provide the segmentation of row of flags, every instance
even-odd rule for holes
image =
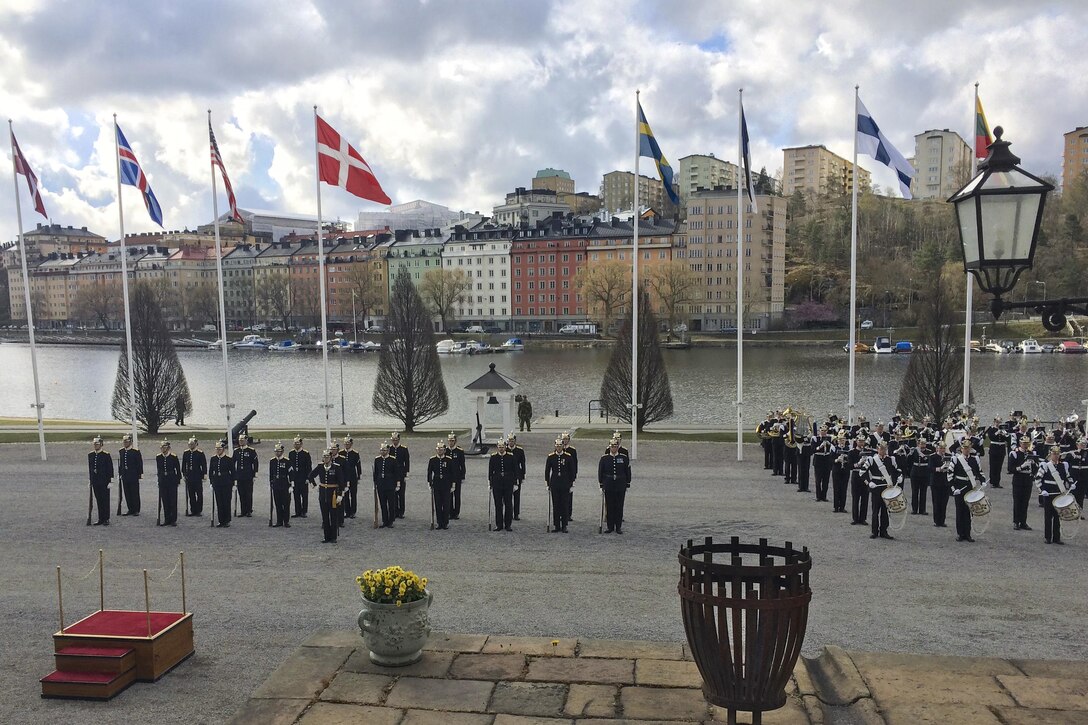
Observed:
[[[358,197],[384,204],[391,204],[391,200],[383,190],[372,169],[359,152],[320,116],[315,116],[319,181],[341,188]],[[905,199],[912,199],[910,185],[917,171],[886,137],[858,96],[856,102],[856,137],[857,149],[896,172],[901,193]],[[139,188],[150,217],[159,227],[164,226],[161,207],[141,166],[125,135],[115,121],[120,183]],[[673,182],[674,172],[661,150],[639,102],[637,106],[639,133],[639,156],[653,159],[667,194],[674,204],[680,204]],[[11,130],[11,143],[16,174],[24,175],[36,212],[48,218],[38,185],[38,180],[22,153]],[[757,211],[750,155],[750,140],[742,103],[740,109],[740,127],[744,188],[754,211]],[[211,163],[220,173],[230,206],[230,218],[241,221],[234,192],[210,122],[209,133]],[[976,99],[974,151],[976,158],[984,158],[993,139],[980,99]]]

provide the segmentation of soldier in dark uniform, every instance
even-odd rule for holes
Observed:
[[[93,450],[88,455],[89,482],[97,505],[97,519],[93,525],[109,525],[111,509],[110,494],[109,486],[114,476],[113,460],[110,455],[103,450],[103,439],[97,435],[93,440]]]
[[[1073,495],[1081,511],[1081,519],[1083,520],[1085,492],[1088,488],[1088,439],[1082,437],[1077,441],[1076,448],[1064,457],[1070,472],[1071,479],[1076,485]]]
[[[325,450],[322,454],[322,462],[312,470],[308,477],[310,484],[318,488],[318,497],[322,518],[323,538],[322,543],[336,543],[339,527],[337,509],[338,508],[339,470],[333,462],[332,450]]]
[[[840,432],[833,447],[832,480],[832,492],[833,512],[845,513],[847,500],[848,488],[852,472],[852,463],[850,459],[851,450],[845,432]]]
[[[772,470],[773,459],[771,445],[771,440],[769,432],[772,424],[770,413],[762,422],[757,425],[756,432],[759,438],[761,447],[764,454],[764,470]]]
[[[216,443],[215,453],[209,461],[208,476],[214,498],[214,503],[217,508],[218,527],[229,527],[231,519],[231,493],[234,482],[234,470],[233,459],[225,455],[226,440],[221,440]]]
[[[966,436],[960,440],[959,451],[952,456],[953,464],[952,476],[950,482],[951,490],[956,506],[957,541],[966,542],[975,542],[971,535],[971,519],[970,508],[964,497],[968,492],[985,486],[985,478],[981,471],[981,465],[978,459],[974,454],[970,438]]]
[[[361,476],[361,459],[358,451],[353,450],[353,438],[349,436],[344,438],[343,460],[341,464],[343,471],[346,475],[345,506],[345,516],[352,519],[356,518],[358,503],[358,487]]]
[[[388,444],[383,442],[380,447],[380,454],[374,459],[373,468],[373,482],[379,499],[382,521],[380,528],[393,528],[396,515],[396,494],[401,484],[401,476],[398,462],[395,456],[390,455],[390,448]]]
[[[904,475],[909,477],[911,489],[911,513],[923,515],[927,514],[927,496],[930,483],[931,471],[929,466],[930,454],[924,438],[918,435],[915,448],[908,453],[907,464],[904,470]]]
[[[333,512],[337,523],[338,528],[343,528],[345,523],[345,508],[343,501],[347,484],[346,463],[346,459],[342,450],[341,450],[338,442],[333,441],[330,446],[329,450],[332,464],[336,469],[336,479],[338,483],[338,489],[336,495],[336,500],[338,503]]]
[[[517,437],[515,433],[510,432],[507,438],[507,449],[514,457],[517,467],[517,484],[513,496],[513,520],[520,520],[520,507],[521,491],[526,473],[526,461],[525,452],[523,448],[517,445]]]
[[[815,480],[815,487],[816,501],[827,501],[828,492],[832,470],[832,464],[835,457],[834,447],[826,423],[820,427],[819,434],[812,437],[812,446],[813,452],[812,457]],[[836,512],[838,507],[836,502],[835,508]]]
[[[513,507],[513,495],[517,485],[518,466],[513,454],[508,451],[504,440],[500,439],[497,446],[497,452],[492,454],[489,461],[488,480],[495,507],[495,531],[512,531]]]
[[[1019,446],[1008,455],[1007,470],[1012,476],[1013,517],[1014,530],[1032,530],[1026,521],[1036,471],[1039,463],[1038,458],[1031,446],[1032,441],[1029,436],[1025,435],[1019,439]]]
[[[610,441],[610,445],[613,441],[617,444],[619,452],[626,456],[629,456],[629,452],[627,448],[622,445],[621,440],[621,432],[617,430],[613,432]],[[609,451],[607,446],[605,452]]]
[[[274,527],[290,527],[290,515],[292,475],[290,459],[284,457],[284,447],[281,443],[277,443],[274,448],[274,456],[269,463],[269,484],[275,512],[275,523],[269,522]]]
[[[849,451],[847,459],[851,471],[850,488],[852,515],[851,525],[865,525],[868,521],[868,504],[869,498],[867,486],[864,477],[864,471],[867,467],[868,452],[865,447],[866,443],[865,438],[859,437],[855,439],[855,447]]]
[[[811,431],[799,439],[797,471],[798,492],[809,492],[811,462],[816,443],[816,439]]]
[[[782,444],[783,448],[783,468],[784,484],[789,485],[798,485],[798,474],[799,442],[796,435],[794,415],[790,414],[786,417],[786,421],[783,428]]]
[[[466,475],[465,454],[462,448],[457,445],[457,436],[452,432],[447,435],[447,453],[453,462],[453,483],[451,489],[450,518],[455,520],[459,518],[461,506],[461,497],[462,485]]]
[[[553,533],[567,533],[569,518],[570,488],[573,482],[572,459],[564,450],[562,439],[555,440],[555,450],[547,456],[545,467],[545,479],[552,502]]]
[[[896,465],[893,457],[888,454],[888,444],[882,440],[877,445],[877,451],[875,455],[868,458],[868,464],[864,471],[872,501],[871,538],[895,539],[888,533],[889,517],[886,503],[882,495],[885,490],[900,483],[902,479],[902,475]]]
[[[121,516],[139,516],[141,507],[140,494],[140,480],[143,474],[143,466],[142,455],[138,449],[132,447],[132,438],[131,434],[125,434],[122,439],[122,447],[119,451],[118,456],[117,472],[126,506],[126,510]]]
[[[408,448],[400,444],[400,433],[395,431],[391,435],[390,454],[396,458],[400,475],[399,486],[395,492],[396,508],[396,517],[401,519],[405,517],[406,486],[407,478],[410,472],[410,456]]]
[[[992,488],[1002,488],[1000,483],[1001,479],[1002,468],[1006,466],[1010,439],[1010,435],[1003,425],[1000,418],[995,417],[992,425],[985,430],[985,436],[988,441],[989,472]]]
[[[235,449],[233,458],[235,479],[238,492],[240,509],[239,517],[251,517],[253,505],[253,484],[259,469],[259,462],[256,450],[248,446],[249,438],[245,435],[239,435],[239,447]]]
[[[631,481],[631,473],[629,457],[619,453],[617,444],[613,444],[605,455],[601,457],[598,467],[598,483],[604,492],[606,516],[606,534],[614,531],[618,534],[623,534],[622,529],[625,495]]]
[[[770,439],[772,458],[772,476],[784,475],[783,467],[784,459],[784,443],[783,438],[785,431],[785,425],[776,417],[771,419],[771,425],[767,432]]]
[[[573,514],[574,484],[577,478],[578,472],[578,456],[577,449],[570,445],[571,433],[564,431],[561,436],[564,450],[570,457],[572,462],[571,487],[567,512],[569,521],[573,521]]]
[[[452,485],[457,474],[457,463],[447,455],[446,445],[443,441],[439,441],[436,446],[436,455],[429,459],[427,471],[427,479],[431,492],[438,529],[443,530],[449,529],[449,506]]]
[[[197,447],[199,442],[196,437],[190,437],[188,443],[188,449],[184,451],[181,460],[181,468],[186,490],[189,512],[186,516],[202,516],[203,502],[203,481],[207,474],[208,469],[206,455]]]
[[[1061,521],[1058,513],[1054,506],[1054,499],[1061,494],[1077,488],[1076,484],[1072,482],[1067,465],[1061,461],[1061,448],[1055,445],[1051,450],[1047,461],[1042,464],[1036,474],[1035,481],[1044,502],[1044,536],[1047,544],[1065,544],[1061,539]]]
[[[293,517],[305,517],[308,509],[308,499],[309,489],[307,482],[309,474],[314,468],[310,453],[303,448],[303,438],[296,436],[293,445],[293,450],[288,453],[293,487],[294,513]]]
[[[948,500],[950,495],[950,482],[949,477],[952,466],[951,456],[947,451],[945,443],[941,440],[936,447],[936,451],[928,457],[927,466],[929,470],[934,526],[939,527],[946,527],[946,516]]]
[[[177,526],[177,493],[182,477],[180,462],[175,454],[170,451],[171,446],[169,442],[164,440],[161,445],[161,453],[156,456],[156,463],[158,491],[163,513],[162,526]]]

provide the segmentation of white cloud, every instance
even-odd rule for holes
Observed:
[[[1026,4],[1009,0],[960,2],[723,3],[578,0],[533,3],[369,0],[353,3],[238,0],[164,5],[128,0],[76,4],[29,0],[0,9],[0,105],[12,117],[24,151],[42,178],[52,220],[116,236],[116,184],[110,114],[115,110],[161,201],[168,228],[194,227],[212,217],[205,112],[210,107],[220,147],[242,205],[315,212],[312,106],[361,150],[395,202],[421,197],[458,208],[487,211],[513,187],[527,185],[536,169],[551,166],[569,170],[581,189],[595,193],[604,171],[632,168],[634,89],[641,89],[644,108],[667,157],[674,163],[689,152],[736,156],[736,91],[743,86],[756,166],[778,171],[783,146],[821,142],[846,157],[851,153],[853,85],[860,84],[862,97],[893,143],[910,157],[915,134],[932,127],[969,131],[972,85],[977,79],[991,122],[1003,124],[1028,169],[1046,174],[1061,171],[1061,134],[1088,121],[1083,92],[1088,6],[1075,1]],[[337,189],[325,189],[324,215],[352,219],[366,204]],[[126,227],[134,232],[153,229],[135,190],[125,189]],[[14,208],[0,203],[0,240],[15,237]],[[892,186],[891,173],[866,160],[877,184]]]

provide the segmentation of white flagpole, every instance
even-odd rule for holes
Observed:
[[[968,406],[970,402],[971,346],[972,333],[973,297],[974,278],[971,272],[966,272],[966,301],[965,324],[965,340],[962,406]],[[978,81],[974,86],[974,103],[972,107],[971,126],[968,128],[975,129],[977,122],[978,92]],[[977,172],[977,150],[975,146],[975,138],[972,137],[970,145],[971,149],[971,179]]]
[[[21,207],[15,145],[11,118],[9,121],[9,138],[11,139],[14,187],[18,229],[18,237],[24,286],[24,296],[30,347],[35,400],[34,404],[37,420],[41,461],[47,461],[44,432],[43,411],[44,406],[41,401],[40,387],[36,354],[35,330],[31,300],[31,280],[29,274],[25,245],[23,236],[21,214]]]
[[[227,328],[225,312],[224,287],[222,264],[222,252],[217,201],[217,194],[216,163],[209,157],[211,168],[214,229],[216,252],[216,264],[220,330],[221,334],[221,352],[224,380],[224,403],[220,405],[226,411],[226,422],[227,454],[233,457],[233,443],[231,413],[233,406],[230,399],[230,393],[227,345]],[[211,128],[211,112],[209,108],[208,112],[209,132]]]
[[[125,242],[121,176],[121,170],[116,118],[116,114],[113,114],[117,178],[117,195],[120,233],[119,248],[121,260],[123,297],[127,356],[128,377],[128,388],[131,412],[131,431],[133,448],[138,448],[137,412],[133,366],[133,352],[126,249]]]
[[[639,306],[638,285],[638,252],[640,211],[639,206],[639,166],[641,133],[639,118],[639,93],[636,89],[635,127],[636,131],[633,206],[632,284],[632,320],[631,383],[631,444],[630,455],[632,460],[637,460],[638,410],[638,333],[639,325],[638,310]]]
[[[317,237],[319,268],[319,280],[321,315],[322,354],[323,362],[324,400],[326,443],[326,448],[331,448],[332,439],[329,412],[332,407],[329,401],[328,350],[326,295],[325,260],[323,247],[322,220],[320,185],[320,163],[317,136],[317,106],[314,107],[315,141],[315,172],[317,195]]]
[[[857,151],[859,86],[855,85],[855,104],[852,127],[853,139],[853,170],[852,193],[851,232],[851,271],[849,317],[850,328],[848,345],[849,349],[849,372],[848,395],[848,425],[853,425],[855,420],[855,391],[856,325],[857,259],[857,204],[858,184]]]
[[[738,125],[738,159],[740,163],[740,173],[737,184],[737,278],[736,299],[737,373],[736,393],[737,425],[737,462],[743,461],[743,435],[744,431],[743,418],[743,282],[744,278],[743,261],[743,229],[744,225],[743,198],[743,187],[747,184],[744,175],[744,158],[742,121],[743,117],[743,89],[738,89],[739,104]]]

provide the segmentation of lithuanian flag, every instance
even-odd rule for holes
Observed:
[[[975,134],[975,157],[981,159],[986,158],[988,154],[987,147],[994,142],[981,102],[976,93]]]

